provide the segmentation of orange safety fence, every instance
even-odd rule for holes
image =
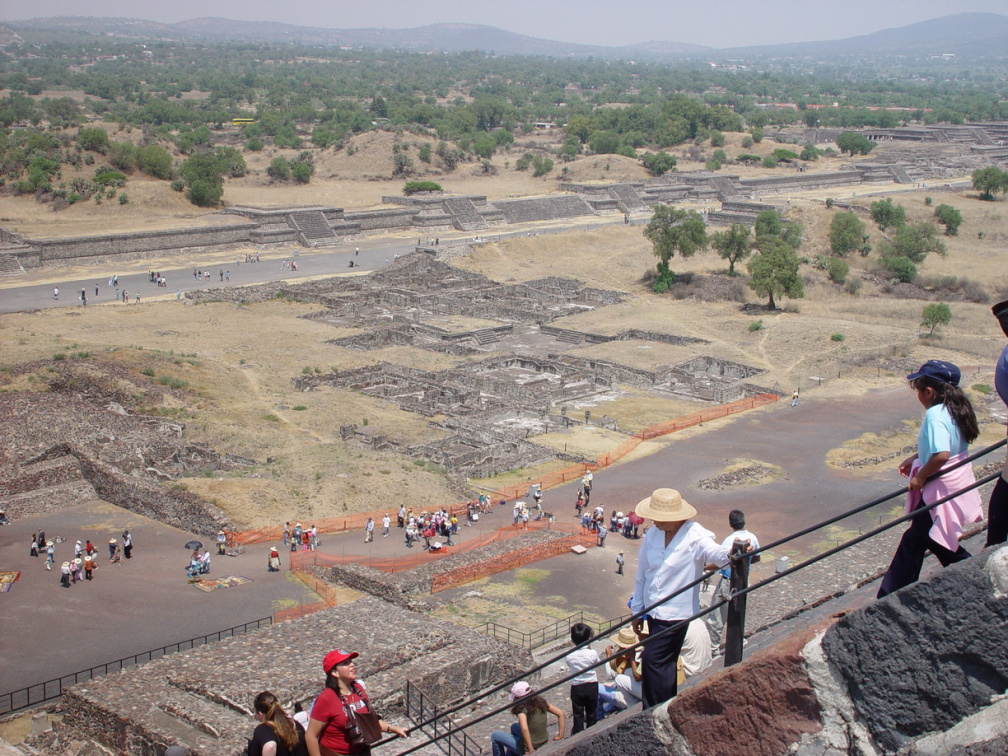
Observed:
[[[545,490],[582,478],[586,470],[596,470],[609,466],[627,455],[644,441],[691,427],[715,419],[738,413],[777,401],[779,397],[775,394],[762,393],[756,395],[679,417],[662,423],[649,426],[636,433],[614,449],[598,457],[594,463],[573,465],[538,477],[536,481]],[[528,490],[527,483],[522,485],[509,487],[493,492],[492,498],[514,499],[525,496]]]
[[[465,553],[498,542],[516,537],[528,531],[509,523],[501,527],[436,551],[428,552],[421,543],[410,553],[394,557],[374,558],[358,554],[334,555],[317,551],[292,553],[290,557],[290,566],[293,571],[299,571],[311,566],[332,567],[347,564],[363,565],[387,573],[403,572],[445,557]],[[577,526],[553,523],[551,529],[569,533]],[[530,521],[528,530],[537,530],[546,529],[547,525],[546,521]]]
[[[301,569],[297,569],[292,565],[291,574],[319,596],[321,600],[308,604],[301,604],[297,606],[275,612],[273,618],[275,622],[298,618],[336,605],[337,601],[336,592],[332,586],[311,573]]]
[[[629,454],[643,441],[671,433],[709,421],[755,408],[777,401],[779,397],[775,394],[762,393],[756,395],[707,409],[644,428],[610,451],[598,457],[594,463],[573,465],[538,477],[536,481],[544,490],[562,485],[580,478],[587,469],[596,470],[609,466]],[[377,528],[386,512],[395,522],[398,509],[394,508],[323,519],[302,523],[303,527],[316,526],[319,533],[332,533],[363,530],[369,516],[373,519]],[[232,537],[244,544],[251,544],[272,541],[280,546],[283,538],[283,525],[250,529],[239,532],[228,531],[229,541]],[[528,492],[528,484],[503,488],[490,494],[493,500],[522,498]],[[461,521],[465,519],[466,503],[452,505],[447,510]],[[414,513],[422,511],[413,506]]]
[[[510,552],[486,559],[474,564],[463,566],[437,574],[432,578],[431,593],[444,590],[488,576],[503,572],[569,552],[572,547],[577,545],[592,546],[596,543],[594,534],[588,536],[578,533],[560,539]]]

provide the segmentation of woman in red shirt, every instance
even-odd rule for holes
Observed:
[[[336,649],[325,656],[322,666],[326,674],[326,687],[314,703],[305,739],[308,749],[309,756],[332,756],[348,754],[358,755],[371,753],[371,745],[364,743],[352,744],[353,734],[348,732],[348,708],[358,714],[370,712],[369,700],[363,686],[357,679],[356,665],[353,660],[359,656],[356,652],[349,653]],[[400,737],[408,737],[407,730],[379,719],[379,728],[382,733],[394,733]]]

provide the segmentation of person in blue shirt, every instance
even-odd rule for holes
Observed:
[[[988,525],[986,546],[1004,543],[1008,538],[1008,458],[1007,456],[1002,472],[992,492],[988,507]],[[1001,400],[1008,405],[1008,346],[1005,346],[997,362],[995,373],[995,387]],[[1008,300],[996,304],[991,310],[997,318],[1003,331],[1008,337]]]
[[[918,371],[906,377],[926,411],[918,435],[918,452],[900,464],[898,473],[909,478],[906,514],[964,489],[975,482],[971,464],[956,465],[966,458],[969,444],[980,434],[972,404],[959,387],[961,372],[953,363],[930,359]],[[959,543],[965,524],[983,519],[979,495],[975,488],[959,494],[945,503],[911,519],[878,591],[878,599],[918,580],[925,555],[930,550],[945,567],[971,556]]]

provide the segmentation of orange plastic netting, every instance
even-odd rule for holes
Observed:
[[[536,481],[545,490],[568,483],[583,476],[586,470],[597,470],[613,464],[634,450],[643,441],[665,435],[712,420],[745,411],[777,401],[779,397],[775,394],[762,393],[756,395],[707,409],[644,428],[610,451],[600,456],[591,465],[577,464],[540,476]],[[369,516],[379,525],[383,516],[388,510],[345,515],[340,517],[323,519],[304,524],[308,527],[315,525],[320,533],[333,533],[364,529]],[[272,541],[280,543],[283,537],[283,525],[257,528],[227,534],[239,544],[251,544]],[[500,489],[489,494],[492,500],[513,499],[525,496],[528,490],[527,484]],[[466,509],[466,503],[457,503],[447,508],[449,512],[464,521]]]

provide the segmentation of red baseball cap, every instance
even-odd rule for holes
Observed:
[[[339,649],[335,649],[327,654],[324,658],[323,663],[324,672],[327,674],[336,666],[358,657],[358,653],[354,652],[348,653]]]

